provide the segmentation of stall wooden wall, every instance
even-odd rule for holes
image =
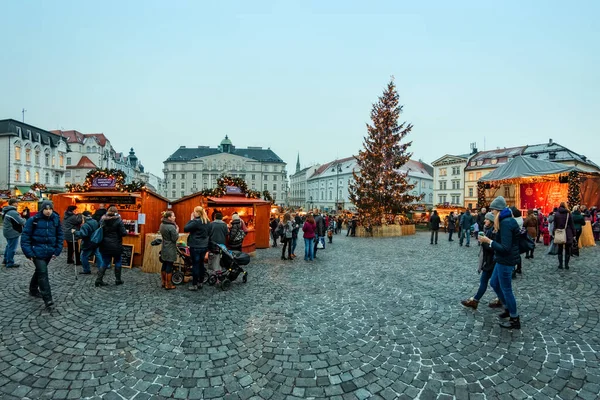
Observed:
[[[139,235],[135,245],[134,267],[143,265],[143,255],[145,247],[146,234],[150,234],[158,232],[161,223],[162,217],[161,213],[167,209],[168,203],[167,199],[161,197],[155,193],[150,191],[143,191],[141,194],[142,207],[140,211],[146,215],[145,225],[139,225]]]
[[[256,242],[256,248],[261,249],[270,247],[270,232],[269,221],[271,206],[268,202],[267,204],[263,204],[255,205],[255,220]]]
[[[76,205],[73,197],[68,197],[73,195],[61,194],[53,194],[51,200],[53,203],[55,211],[59,214],[62,222],[62,220],[65,212],[68,206],[72,205]]]
[[[171,209],[175,214],[178,225],[183,229],[183,227],[190,219],[190,217],[195,207],[199,205],[203,206],[206,211],[207,205],[207,199],[199,193],[186,197],[172,203],[172,207]]]

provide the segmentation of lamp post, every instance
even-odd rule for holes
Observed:
[[[339,203],[339,173],[343,171],[342,170],[340,164],[337,164],[336,167],[336,202],[335,206],[336,214],[338,213]]]

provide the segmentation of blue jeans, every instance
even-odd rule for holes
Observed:
[[[101,254],[101,267],[105,269],[109,269],[111,264],[111,260],[112,262],[114,258],[114,262],[115,270],[120,269],[121,269],[122,265],[122,258],[120,254],[117,256],[110,255],[106,254]]]
[[[493,273],[493,271],[483,271],[481,272],[480,281],[480,285],[476,295],[474,297],[475,300],[479,301],[485,293],[487,289],[488,283]]]
[[[297,237],[293,237],[292,240],[291,252],[295,255],[295,251],[297,244]]]
[[[5,261],[7,267],[14,265],[14,258],[18,244],[19,240],[19,237],[18,237],[11,239],[7,239],[7,242],[4,254],[4,263]]]
[[[305,248],[305,253],[304,260],[314,260],[314,238],[304,238]]]
[[[201,248],[197,249],[193,248],[190,248],[190,253],[192,261],[192,285],[197,285],[202,283],[206,272],[204,264],[204,260],[206,253],[209,250],[206,248]]]
[[[102,258],[100,252],[98,248],[94,249],[89,248],[87,249],[82,249],[80,257],[81,258],[82,268],[83,272],[91,272],[89,261],[90,256],[93,254],[95,257],[95,265],[98,267],[102,265]]]
[[[512,290],[512,274],[515,266],[509,266],[496,263],[490,281],[490,285],[494,290],[498,298],[508,311],[513,318],[518,317],[516,300]]]
[[[460,242],[458,243],[462,244],[464,240],[464,239],[466,235],[466,244],[469,245],[470,245],[470,229],[461,229],[460,238]]]

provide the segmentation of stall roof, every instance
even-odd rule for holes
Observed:
[[[565,173],[575,170],[581,170],[576,167],[545,161],[523,156],[518,156],[507,163],[498,168],[494,171],[479,180],[485,182],[531,177],[535,177],[547,175],[551,175]]]
[[[265,204],[269,204],[269,202],[261,199],[255,198],[250,198],[239,196],[225,196],[221,197],[207,197],[208,201],[221,205],[238,205]]]

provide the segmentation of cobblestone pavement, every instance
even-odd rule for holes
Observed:
[[[340,399],[453,398],[460,399],[527,398],[598,399],[600,391],[599,262],[600,248],[583,249],[569,271],[557,270],[556,258],[537,253],[535,260],[524,260],[523,275],[514,284],[524,329],[510,333],[497,325],[497,312],[483,305],[493,298],[491,289],[484,297],[478,311],[463,308],[459,301],[474,294],[479,280],[476,271],[477,246],[466,248],[441,238],[439,246],[431,246],[425,232],[411,237],[376,239],[348,238],[338,234],[313,263],[302,261],[303,244],[299,244],[297,261],[280,261],[279,249],[260,250],[249,266],[249,283],[235,282],[228,292],[206,285],[199,293],[180,289],[168,292],[159,288],[159,276],[124,269],[124,286],[93,287],[93,276],[81,276],[75,281],[72,267],[66,265],[64,255],[51,264],[51,280],[56,308],[50,313],[43,308],[42,301],[27,295],[27,285],[34,267],[20,256],[23,268],[0,270],[0,399],[70,399],[89,398],[122,399],[174,398],[179,399],[267,399],[320,398]]]

